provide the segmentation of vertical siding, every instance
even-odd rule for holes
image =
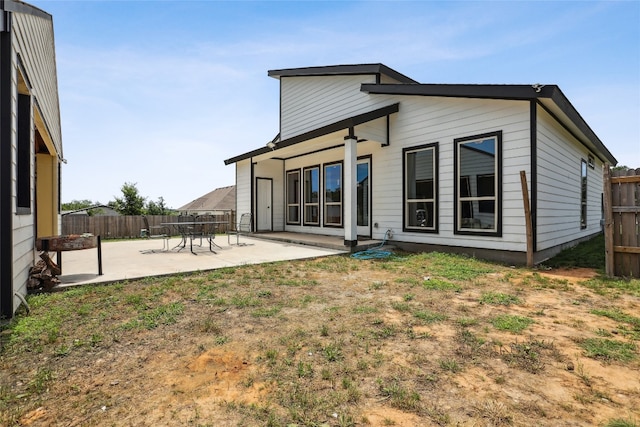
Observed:
[[[594,169],[587,167],[587,227],[581,230],[580,223],[581,181],[580,175],[581,159],[588,160],[589,150],[582,145],[548,113],[538,107],[538,151],[537,156],[538,176],[537,236],[538,250],[543,250],[594,234],[600,231],[601,207],[601,195],[603,191],[602,162],[596,158]]]
[[[285,139],[335,122],[389,104],[385,98],[371,96],[360,91],[360,84],[365,83],[375,83],[375,75],[357,75],[355,76],[321,76],[287,77],[281,78],[281,138]]]

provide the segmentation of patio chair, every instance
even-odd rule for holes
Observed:
[[[169,250],[169,240],[171,236],[169,228],[164,226],[149,226],[149,222],[147,217],[144,214],[142,217],[144,224],[145,228],[141,229],[141,237],[152,239],[163,239],[163,246],[162,250],[165,251]]]
[[[215,233],[216,229],[214,223],[215,217],[206,213],[205,215],[198,215],[194,216],[194,224],[193,228],[191,232],[191,236],[192,240],[199,238],[200,240],[200,246],[202,246],[202,240],[205,239],[209,242],[210,251],[215,253],[212,247],[214,245],[213,241],[215,238]]]
[[[243,245],[248,245],[245,243],[241,244],[239,239],[242,234],[246,235],[252,232],[252,213],[243,213],[240,218],[234,229],[227,231],[228,240],[228,244],[232,246],[231,240],[231,236],[236,235],[236,245],[240,246]]]

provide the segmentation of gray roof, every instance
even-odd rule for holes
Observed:
[[[210,211],[235,210],[236,196],[235,186],[231,186],[218,188],[192,201],[177,209],[179,211]]]

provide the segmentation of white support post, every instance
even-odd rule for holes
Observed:
[[[357,156],[357,138],[350,130],[350,134],[344,138],[345,143],[344,148],[344,183],[343,188],[344,202],[344,230],[345,234],[344,241],[344,245],[350,247],[355,247],[357,244],[357,178],[356,174]]]

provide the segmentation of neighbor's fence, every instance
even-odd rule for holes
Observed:
[[[605,165],[604,172],[605,247],[606,267],[607,276],[633,277],[640,278],[640,168],[633,170],[611,170],[609,165]]]
[[[74,215],[66,215],[62,217],[62,235],[91,233],[104,239],[127,238],[134,238],[141,237],[141,230],[146,228],[142,216],[96,216]],[[157,226],[164,222],[174,222],[178,221],[178,216],[174,215],[152,215],[147,217],[150,227]],[[215,215],[212,220],[227,222],[231,228],[235,221],[235,212],[232,211],[223,215]],[[218,228],[222,231],[226,231],[224,226]]]

